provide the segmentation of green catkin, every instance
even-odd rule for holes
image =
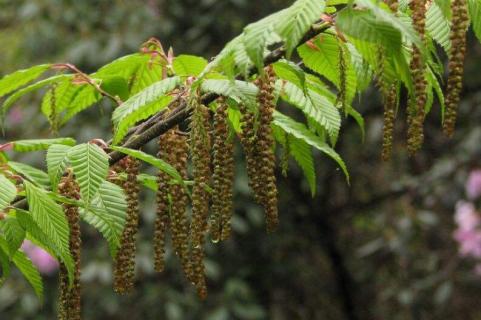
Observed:
[[[270,232],[274,231],[278,224],[277,192],[276,179],[274,171],[275,167],[274,140],[271,125],[273,118],[273,112],[275,108],[274,99],[274,85],[275,79],[272,67],[267,67],[265,77],[256,79],[255,83],[259,89],[259,93],[257,98],[259,107],[259,121],[254,144],[254,159],[256,162],[256,176],[252,177],[258,193],[257,198],[265,210],[267,231]]]
[[[170,223],[169,184],[170,176],[163,171],[159,171],[157,179],[158,189],[156,195],[157,216],[155,221],[153,245],[154,249],[154,267],[156,272],[162,272],[165,267],[165,243],[166,233]],[[171,149],[170,132],[159,137],[159,148],[158,157],[166,162],[170,162],[169,156],[173,151]]]
[[[213,165],[214,169],[213,174],[212,212],[210,226],[210,230],[213,242],[217,242],[229,238],[231,231],[231,221],[233,209],[234,158],[234,145],[229,136],[228,113],[228,107],[225,98],[221,97],[218,102],[218,106],[215,112],[214,119],[214,134],[213,157]]]
[[[169,189],[172,200],[171,213],[170,219],[171,225],[171,230],[174,250],[181,262],[182,267],[185,274],[188,279],[193,283],[193,277],[192,266],[189,257],[189,227],[186,208],[188,203],[188,199],[185,188],[180,184],[172,184]],[[188,150],[189,149],[186,136],[182,133],[178,132],[177,129],[172,129],[172,133],[171,137],[172,141],[172,160],[170,164],[174,166],[184,180],[188,178],[187,172]]]
[[[347,85],[347,75],[346,54],[343,45],[339,39],[338,45],[339,49],[339,90],[337,96],[337,103],[341,106],[339,107],[347,113],[347,91],[346,93]]]
[[[464,61],[466,49],[466,32],[468,27],[469,21],[467,9],[467,4],[466,0],[453,0],[451,3],[452,16],[450,41],[451,39],[451,46],[448,65],[449,73],[447,84],[446,106],[445,117],[443,125],[443,131],[445,135],[449,137],[453,135],[456,121],[458,105],[459,103],[462,86],[462,78],[464,70]]]
[[[407,148],[410,155],[414,155],[418,149],[419,150],[423,143],[424,139],[423,127],[425,115],[424,109],[426,104],[427,98],[426,92],[427,82],[425,75],[425,66],[420,49],[413,45],[412,59],[411,60],[410,67],[414,85],[414,93],[410,100],[410,106],[408,109],[408,133]],[[414,28],[417,32],[424,43],[425,35],[426,0],[412,0],[410,3],[410,7],[412,11],[412,16]]]
[[[199,297],[206,299],[207,291],[205,278],[204,255],[204,248],[205,236],[207,231],[210,194],[205,187],[210,187],[211,167],[211,157],[210,152],[211,148],[210,133],[211,129],[210,118],[210,114],[208,108],[194,100],[191,103],[193,110],[193,114],[191,120],[190,143],[190,148],[192,157],[193,175],[194,182],[192,190],[192,217],[190,231],[191,229],[191,260],[193,272],[193,281],[197,289]]]
[[[114,290],[120,294],[126,294],[132,291],[134,284],[135,269],[136,235],[138,230],[139,214],[139,185],[137,180],[137,176],[139,172],[139,161],[131,157],[126,157],[118,163],[125,171],[127,175],[126,181],[122,184],[127,198],[127,215],[124,229],[122,235],[119,249],[115,258],[114,271]]]
[[[79,209],[75,206],[67,204],[62,205],[69,224],[70,234],[69,243],[69,247],[74,263],[73,285],[69,287],[68,273],[65,266],[62,264],[60,268],[60,288],[59,311],[58,318],[61,320],[81,320],[81,306],[80,283],[80,256],[81,246],[80,223]],[[79,200],[79,190],[78,186],[74,181],[71,173],[69,176],[63,177],[59,185],[59,193],[64,196],[69,198]]]

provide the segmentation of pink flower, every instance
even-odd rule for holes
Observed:
[[[459,201],[456,206],[455,221],[459,228],[465,230],[472,230],[476,228],[480,223],[481,219],[474,206],[472,203],[464,201]]]
[[[27,240],[25,240],[22,245],[22,249],[25,253],[31,260],[32,262],[38,269],[42,274],[50,274],[57,270],[59,266],[57,260],[52,257],[49,253]]]
[[[469,199],[474,199],[480,196],[481,194],[481,169],[477,169],[470,172],[468,179],[465,186],[466,192]]]
[[[468,256],[476,258],[481,258],[481,231],[477,230],[469,230],[457,229],[454,234],[455,241],[458,241],[460,247],[459,251],[461,256]]]

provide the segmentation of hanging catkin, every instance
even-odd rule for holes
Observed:
[[[466,32],[469,24],[469,20],[467,10],[467,4],[466,0],[452,0],[451,4],[452,16],[450,41],[451,39],[451,46],[448,65],[449,73],[447,84],[446,107],[445,117],[443,125],[443,131],[448,137],[453,135],[457,115],[457,111],[462,87],[462,79],[464,68],[464,61],[466,49]]]
[[[171,231],[174,250],[180,259],[182,267],[187,278],[191,281],[193,281],[192,265],[191,265],[189,257],[189,227],[186,210],[188,201],[187,195],[183,185],[178,183],[170,185],[170,193],[172,200],[170,221],[171,225]],[[173,128],[171,133],[172,145],[172,160],[170,164],[174,166],[184,180],[188,179],[187,170],[188,150],[189,148],[186,136],[182,133],[177,131],[179,128]]]
[[[218,105],[214,117],[214,135],[213,158],[213,165],[214,169],[213,176],[212,213],[210,225],[210,230],[213,242],[227,239],[230,235],[231,229],[231,220],[233,208],[233,199],[234,167],[234,147],[233,142],[229,137],[228,114],[228,106],[224,97],[218,99]]]
[[[139,172],[139,161],[131,157],[124,157],[119,163],[120,167],[124,169],[127,175],[126,181],[122,184],[127,198],[127,213],[125,225],[122,235],[119,249],[115,258],[114,271],[114,289],[117,293],[124,294],[128,293],[133,290],[135,271],[136,235],[138,230],[139,214],[139,185],[137,181],[137,176]]]
[[[165,251],[165,243],[166,233],[170,223],[170,218],[169,187],[170,176],[163,171],[159,171],[157,179],[158,189],[156,195],[157,215],[155,220],[153,245],[154,249],[154,267],[157,272],[163,272],[165,265],[164,259]],[[170,155],[172,155],[174,151],[172,148],[172,132],[170,131],[165,134],[160,136],[158,141],[159,147],[158,157],[163,160],[169,163],[171,162]]]
[[[422,54],[419,48],[413,45],[412,59],[411,60],[410,67],[414,85],[414,91],[413,95],[410,99],[408,110],[408,134],[407,147],[408,151],[412,156],[421,147],[424,140],[423,124],[424,124],[425,113],[424,109],[426,104],[427,96],[426,94],[427,82],[425,75],[425,64],[423,60]],[[426,0],[412,0],[410,3],[410,7],[412,11],[413,26],[418,33],[422,42],[424,42],[425,36]]]
[[[339,90],[337,96],[337,103],[341,106],[339,107],[347,113],[347,73],[346,54],[345,49],[340,39],[338,42],[339,54]]]
[[[384,98],[384,111],[383,134],[382,157],[382,161],[388,161],[391,157],[392,150],[393,136],[395,117],[395,111],[397,103],[397,89],[395,84],[391,84],[386,93],[383,94]]]
[[[60,288],[59,311],[58,318],[62,320],[81,320],[81,306],[80,283],[80,257],[81,245],[80,224],[79,211],[78,207],[64,203],[63,207],[69,226],[70,231],[69,248],[74,263],[73,284],[69,288],[69,281],[66,267],[62,264],[60,268]],[[60,194],[71,199],[79,200],[79,189],[77,184],[75,183],[71,174],[62,178],[58,188]]]
[[[272,68],[268,66],[264,76],[256,79],[255,83],[259,89],[258,97],[259,115],[257,130],[255,130],[255,115],[244,108],[240,111],[243,113],[243,121],[241,140],[246,154],[247,170],[251,187],[253,189],[256,201],[264,207],[266,218],[267,231],[272,232],[278,224],[277,197],[277,193],[276,180],[274,172],[275,166],[274,142],[271,125],[273,118],[273,113],[275,106],[274,102],[273,85],[275,80]]]
[[[193,173],[192,204],[191,237],[191,260],[193,272],[193,281],[201,298],[205,298],[207,293],[205,277],[204,256],[204,245],[208,222],[208,218],[210,194],[205,187],[210,187],[211,167],[211,154],[210,156],[211,144],[210,137],[211,133],[210,114],[208,108],[201,104],[194,98],[191,103],[193,110],[193,114],[191,119],[190,146],[192,158]]]
[[[51,87],[48,93],[49,94],[50,112],[48,118],[51,126],[51,130],[53,134],[57,134],[58,132],[58,124],[57,105],[56,96],[57,92],[57,88],[58,84],[54,83]]]

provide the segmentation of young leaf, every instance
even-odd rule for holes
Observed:
[[[17,189],[15,185],[8,179],[2,174],[0,174],[0,210],[2,210],[9,206],[11,202],[15,199],[17,193]]]
[[[82,198],[88,206],[97,192],[102,182],[106,180],[109,168],[108,155],[97,145],[90,143],[84,143],[71,148],[68,153],[68,158],[75,175],[75,179],[79,185]]]
[[[426,28],[429,34],[436,42],[442,46],[447,54],[450,50],[451,45],[450,36],[450,24],[448,19],[443,13],[441,9],[436,2],[432,2],[426,14]]]
[[[114,145],[115,144],[119,143],[125,135],[130,127],[137,122],[144,119],[161,110],[169,104],[173,97],[166,95],[173,90],[180,82],[180,77],[172,77],[160,81],[153,84],[137,94],[131,97],[120,106],[114,110],[112,117],[113,122],[116,128],[113,140]]]
[[[56,191],[58,187],[58,184],[62,176],[65,171],[68,161],[68,153],[71,147],[67,145],[57,144],[53,144],[48,148],[46,158],[47,165],[47,169],[51,184],[52,190]]]
[[[195,76],[195,77],[199,76],[207,65],[207,60],[201,57],[190,55],[180,55],[175,57],[172,65],[174,71],[176,75],[183,77],[191,76]]]
[[[80,112],[90,107],[100,100],[101,100],[102,96],[97,90],[97,89],[90,85],[85,84],[75,89],[75,94],[71,98],[71,100],[69,101],[65,110],[66,112],[61,118],[60,125],[64,125],[66,123],[74,116]]]
[[[127,100],[130,94],[129,91],[129,86],[128,81],[124,78],[120,76],[110,76],[102,79],[100,87],[106,92],[115,98],[117,96],[123,101]]]
[[[9,167],[18,174],[37,185],[46,188],[50,188],[50,183],[49,178],[47,174],[41,170],[26,164],[12,161],[9,161],[8,164]]]
[[[43,302],[43,286],[42,279],[39,272],[30,259],[26,256],[24,252],[18,250],[13,257],[12,260],[15,265],[30,284],[31,285],[40,301]]]
[[[299,89],[304,90],[305,86],[306,77],[304,72],[299,66],[292,62],[287,60],[282,60],[273,64],[273,68],[275,73],[279,78],[290,82],[298,87]]]
[[[51,65],[49,64],[41,64],[43,65],[38,65],[30,68],[17,71],[4,77],[0,79],[0,98],[21,87],[27,84],[42,75],[45,71],[49,69]]]
[[[50,146],[55,144],[60,145],[73,146],[77,142],[72,138],[66,137],[64,138],[42,139],[23,140],[19,140],[11,142],[14,151],[21,152],[29,152],[34,151],[45,150],[49,148]]]
[[[308,144],[315,148],[324,153],[336,161],[344,173],[348,182],[349,182],[349,175],[345,164],[341,157],[330,147],[320,138],[313,133],[301,123],[296,121],[281,113],[276,111],[274,114],[274,125],[278,127],[287,133],[295,137],[304,141]]]
[[[105,238],[107,239],[112,257],[115,257],[120,241],[125,223],[127,204],[123,189],[116,185],[105,180],[100,186],[97,194],[88,210],[81,210],[82,217],[85,221],[93,226],[102,233]]]
[[[5,245],[0,245],[0,262],[1,270],[0,268],[1,273],[0,280],[0,285],[1,287],[10,274],[10,261],[9,257],[7,253],[8,252],[7,248],[8,248],[6,240],[1,237],[0,238],[0,242],[4,244]],[[3,249],[4,246],[7,249]]]

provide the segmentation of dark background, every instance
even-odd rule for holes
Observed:
[[[135,293],[125,297],[114,295],[111,286],[111,264],[106,244],[96,231],[85,225],[83,229],[82,274],[84,319],[170,319],[214,319],[480,319],[481,277],[472,272],[475,261],[460,258],[453,236],[455,203],[465,197],[464,186],[468,173],[479,165],[481,150],[481,108],[481,47],[470,33],[463,99],[460,106],[459,125],[453,139],[449,140],[441,135],[439,107],[435,105],[427,120],[425,146],[414,158],[408,158],[405,149],[404,113],[397,120],[394,156],[390,163],[380,162],[382,106],[374,89],[368,90],[355,105],[366,119],[366,140],[362,141],[360,131],[352,119],[345,119],[337,149],[347,163],[351,176],[351,186],[347,185],[340,171],[331,160],[316,153],[318,193],[313,199],[298,168],[293,164],[286,179],[278,174],[281,228],[269,236],[264,230],[262,211],[253,202],[248,189],[242,159],[238,152],[234,229],[233,237],[228,242],[209,246],[206,262],[208,275],[209,297],[202,303],[182,276],[177,259],[170,252],[167,271],[161,275],[153,273],[151,239],[154,215],[153,194],[145,191],[140,235],[138,239],[137,284]],[[142,42],[153,36],[159,38],[165,47],[173,46],[175,53],[197,54],[209,59],[247,24],[288,5],[291,1],[205,0],[86,1],[48,0],[0,0],[0,75],[38,63],[49,62],[71,62],[84,71],[92,71],[116,57],[136,51]],[[41,307],[28,284],[16,273],[0,290],[0,319],[55,319],[57,276],[45,277],[46,302]],[[0,141],[49,136],[49,128],[39,110],[39,95],[20,101],[6,121],[7,133]],[[109,116],[101,112],[102,108],[92,108],[78,116],[61,134],[75,136],[80,142],[95,137],[109,137]],[[43,153],[35,153],[18,158],[42,167]]]

